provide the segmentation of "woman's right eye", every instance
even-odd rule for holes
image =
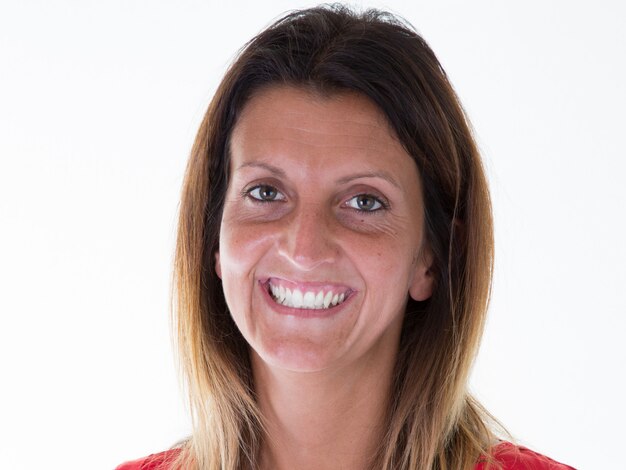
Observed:
[[[253,199],[260,202],[272,202],[286,199],[284,195],[274,187],[269,185],[257,185],[246,192],[247,195]]]

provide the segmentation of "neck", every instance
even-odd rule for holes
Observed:
[[[274,369],[252,352],[258,401],[267,429],[267,436],[262,453],[262,468],[281,470],[296,468],[306,470],[342,469],[359,470],[369,468],[382,436],[392,379],[395,356],[395,352],[385,357],[370,358],[359,367],[352,364],[351,368],[302,373]]]

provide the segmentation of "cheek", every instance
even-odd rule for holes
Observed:
[[[392,237],[381,237],[375,242],[361,240],[361,244],[354,240],[350,247],[351,253],[350,257],[365,280],[369,292],[380,302],[396,306],[404,303],[408,296],[415,250],[414,245],[408,238],[404,239],[393,235]]]
[[[258,226],[242,223],[236,219],[230,218],[224,218],[220,230],[220,239],[219,243],[220,249],[219,257],[222,273],[225,277],[234,274],[240,275],[254,271],[254,266],[263,255],[274,242],[276,232],[268,229],[267,227]]]
[[[245,226],[232,219],[224,218],[220,230],[220,251],[218,256],[222,282],[225,298],[233,319],[244,336],[249,342],[254,332],[255,326],[251,312],[253,307],[252,302],[255,286],[254,280],[259,264],[264,257],[272,243],[271,233]]]

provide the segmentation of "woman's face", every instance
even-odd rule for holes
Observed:
[[[428,255],[423,243],[423,206],[417,166],[394,136],[379,109],[366,98],[352,93],[340,93],[326,99],[297,88],[277,87],[260,92],[247,103],[232,133],[230,175],[220,232],[220,248],[216,256],[216,270],[223,282],[225,297],[234,321],[258,358],[273,367],[296,371],[316,371],[347,366],[396,352],[408,294],[418,301],[430,297],[432,282],[428,269]]]

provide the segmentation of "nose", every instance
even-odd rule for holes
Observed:
[[[279,254],[284,257],[291,263],[301,270],[310,271],[324,264],[333,263],[336,259],[338,250],[332,229],[332,215],[319,204],[303,204],[294,211],[286,221],[279,243]]]

